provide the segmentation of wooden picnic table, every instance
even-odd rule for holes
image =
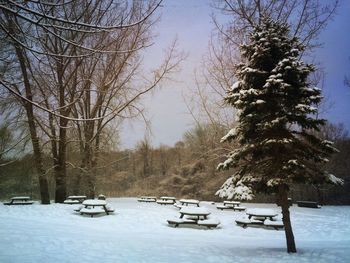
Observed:
[[[106,200],[106,196],[102,194],[100,194],[97,199],[100,200]]]
[[[158,199],[154,196],[142,196],[136,201],[141,202],[156,202],[157,200]]]
[[[87,196],[83,195],[77,195],[75,196],[68,196],[66,200],[63,202],[66,204],[79,204],[83,202],[83,201],[87,199]]]
[[[164,196],[160,197],[161,200],[171,200],[175,201],[176,199],[176,197]]]
[[[317,202],[309,201],[298,201],[296,202],[299,208],[300,207],[315,208],[321,208],[321,207]]]
[[[200,220],[202,216],[205,219],[207,219],[207,217],[210,213],[205,209],[201,207],[183,207],[185,208],[181,208],[180,213],[180,218],[182,218],[186,215],[187,216],[194,217],[194,220],[198,221],[199,220]]]
[[[199,207],[199,200],[191,199],[181,199],[178,201],[182,204],[180,205],[184,205],[188,206],[190,204],[197,205],[195,206]]]
[[[229,205],[235,206],[239,206],[241,202],[237,201],[224,201],[223,204],[224,206]]]
[[[167,221],[169,225],[173,225],[174,227],[178,227],[179,225],[188,224],[202,226],[209,228],[213,228],[217,227],[220,223],[221,222],[217,219],[213,218],[207,218],[210,213],[205,208],[201,207],[182,207],[179,212],[180,214],[180,218],[168,219]],[[183,217],[186,216],[185,218]]]
[[[246,209],[246,207],[240,206],[241,202],[237,201],[224,201],[223,204],[216,205],[217,209],[223,210],[227,210],[231,209],[235,211],[237,210],[238,211],[245,211]]]
[[[6,202],[3,204],[8,205],[30,205],[34,203],[31,199],[30,197],[26,196],[15,196],[17,197],[12,197],[10,202]]]
[[[81,204],[85,207],[79,210],[81,211],[78,211],[82,214],[88,214],[92,217],[93,215],[101,213],[102,211],[95,210],[91,210],[91,208],[93,209],[96,207],[102,207],[107,216],[109,213],[107,206],[107,202],[105,200],[101,200],[89,199],[87,200],[86,200]],[[92,211],[89,211],[90,210]]]
[[[248,219],[250,219],[253,217],[254,217],[259,220],[263,221],[268,218],[271,220],[273,220],[274,217],[278,215],[274,210],[270,209],[267,209],[258,208],[254,209],[248,209],[246,213],[248,215]]]
[[[157,200],[157,203],[163,205],[175,204],[176,200],[176,197],[163,196],[159,198],[161,200]]]

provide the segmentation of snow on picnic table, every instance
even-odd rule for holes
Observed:
[[[172,206],[164,206],[154,203],[139,203],[136,198],[110,198],[106,201],[117,210],[114,214],[98,216],[92,218],[80,215],[74,212],[75,205],[55,204],[50,205],[14,206],[0,205],[0,262],[18,262],[22,263],[31,262],[119,262],[170,262],[207,262],[220,263],[233,262],[237,263],[244,262],[313,262],[317,263],[342,262],[349,262],[350,254],[350,206],[326,206],[319,209],[292,207],[291,214],[298,253],[290,255],[286,253],[284,231],[269,230],[262,228],[249,227],[245,230],[235,224],[234,220],[245,215],[245,212],[223,211],[217,209],[213,204],[200,202],[211,213],[210,217],[219,219],[221,223],[217,229],[210,230],[203,228],[184,227],[174,228],[168,226],[166,220],[180,215],[177,209]],[[270,208],[280,213],[279,208],[272,204],[244,204],[249,208]]]

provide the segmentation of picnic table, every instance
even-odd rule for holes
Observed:
[[[83,208],[81,208],[78,212],[81,214],[86,214],[91,216],[103,213],[106,213],[106,215],[109,215],[109,212],[113,212],[114,210],[110,208],[107,207],[107,203],[105,200],[101,200],[90,199],[83,201],[82,206],[83,204]]]
[[[164,205],[175,204],[176,200],[176,197],[163,196],[158,199],[160,200],[155,201],[159,204]]]
[[[184,207],[179,211],[180,213],[180,218],[168,219],[168,224],[177,227],[180,225],[187,224],[202,226],[209,228],[213,228],[217,227],[220,223],[220,221],[216,219],[213,218],[209,219],[207,217],[210,213],[205,209],[201,207]],[[186,218],[183,217],[186,216]]]
[[[106,196],[102,194],[101,194],[98,196],[98,200],[106,200]]]
[[[15,196],[17,197],[12,197],[10,202],[6,202],[3,204],[8,205],[30,205],[34,203],[34,201],[32,201],[30,197],[26,196]]]
[[[237,219],[235,220],[237,224],[243,226],[241,227],[245,228],[250,225],[257,225],[269,227],[272,227],[277,230],[280,229],[284,228],[284,224],[281,220],[277,220],[274,218],[278,215],[274,210],[270,209],[265,209],[257,208],[255,209],[249,209],[246,213],[248,217],[247,218],[243,218]]]
[[[223,205],[228,206],[226,205],[238,206],[242,203],[238,201],[225,201],[224,200]]]
[[[178,201],[182,204],[181,205],[185,206],[184,205],[188,206],[189,204],[196,205],[198,208],[199,206],[199,200],[191,199],[181,199]]]
[[[194,207],[188,208],[190,207],[183,207],[185,208],[181,208],[179,212],[180,212],[180,218],[183,218],[185,215],[190,217],[192,219],[198,221],[202,217],[205,219],[207,219],[207,216],[211,213],[206,210],[206,209],[199,207]]]
[[[224,201],[222,205],[217,205],[217,209],[224,210],[233,209],[234,211],[238,210],[236,211],[245,211],[246,209],[246,207],[240,206],[241,202],[237,201]]]
[[[136,201],[141,202],[156,202],[157,200],[158,199],[154,196],[142,196]]]
[[[271,220],[278,215],[274,210],[270,209],[267,209],[258,208],[254,209],[248,209],[246,213],[248,215],[248,219],[250,219],[253,217],[258,220],[264,221],[265,219],[269,219]]]
[[[298,208],[299,207],[315,208],[321,208],[321,207],[317,202],[309,201],[297,201]]]
[[[87,199],[87,196],[83,195],[78,196],[78,195],[76,196],[68,196],[66,200],[63,202],[66,204],[79,204],[83,202],[83,201]]]

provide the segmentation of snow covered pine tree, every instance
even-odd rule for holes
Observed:
[[[327,183],[335,183],[342,184],[341,180],[323,170],[321,164],[328,161],[327,157],[336,151],[331,141],[323,141],[313,135],[312,130],[318,130],[326,121],[312,117],[318,110],[312,106],[318,104],[322,98],[320,89],[310,86],[308,79],[309,74],[314,70],[314,66],[305,64],[300,59],[300,54],[304,48],[299,42],[297,38],[289,36],[289,26],[264,17],[261,24],[255,28],[249,37],[249,44],[241,46],[241,53],[244,63],[236,65],[236,76],[238,81],[234,84],[225,99],[231,105],[237,109],[237,115],[238,125],[222,138],[222,141],[238,141],[239,147],[231,152],[225,162],[219,164],[218,169],[236,168],[234,174],[227,180],[216,194],[223,198],[252,199],[255,193],[276,193],[277,203],[281,206],[286,237],[288,252],[296,252],[294,237],[290,220],[288,198],[289,186],[294,183],[314,184]]]

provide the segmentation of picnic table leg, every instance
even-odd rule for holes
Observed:
[[[250,215],[249,214],[248,219],[251,219],[252,217],[252,215]]]
[[[180,213],[180,218],[183,218],[184,214]]]
[[[109,215],[108,208],[107,210],[106,206],[103,206],[104,209],[107,215]]]
[[[197,204],[197,207],[199,207],[199,204]]]

